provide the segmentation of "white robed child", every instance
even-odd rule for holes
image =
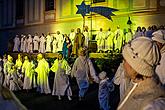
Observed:
[[[3,86],[8,88],[10,83],[9,82],[9,78],[12,68],[13,65],[14,67],[13,59],[9,54],[7,57],[7,62],[4,63],[4,69],[3,67],[4,71],[4,79]]]
[[[18,74],[20,78],[23,78],[23,75],[21,71],[22,65],[22,61],[21,54],[18,54],[18,60],[17,58],[15,66],[17,70],[17,74]]]
[[[16,35],[16,36],[13,41],[14,41],[13,53],[14,52],[18,52],[19,50],[20,43],[20,39],[18,35]]]
[[[25,60],[22,67],[22,73],[26,74],[24,76],[24,78],[23,89],[28,90],[32,89],[32,87],[36,87],[36,82],[34,69],[35,65],[34,66],[33,61],[30,61],[27,56],[25,56]]]
[[[16,91],[21,90],[21,85],[19,83],[19,79],[20,81],[18,74],[17,76],[17,71],[15,66],[12,66],[11,70],[9,74],[9,82],[10,80],[9,89],[12,91]]]
[[[55,72],[54,83],[53,88],[52,95],[57,95],[59,100],[61,100],[61,96],[67,95],[69,100],[71,100],[72,92],[70,86],[69,79],[68,75],[70,75],[71,69],[71,68],[68,63],[63,57],[62,53],[59,53],[58,57],[59,58],[55,60],[53,66],[51,68],[52,71]]]

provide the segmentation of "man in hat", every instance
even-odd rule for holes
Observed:
[[[165,62],[165,35],[162,34],[164,33],[160,30],[157,31],[152,34],[153,35],[152,39],[155,41],[156,41],[157,44],[161,54],[161,58],[160,63],[161,64],[157,65],[156,70],[157,75],[158,75],[161,82],[165,87],[165,66],[164,68]]]

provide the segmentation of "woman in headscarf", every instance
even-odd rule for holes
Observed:
[[[140,37],[135,39],[126,45],[125,46],[122,52],[124,59],[123,68],[124,66],[125,72],[125,76],[130,78],[131,80],[131,84],[126,91],[124,96],[122,100],[121,100],[117,109],[118,110],[163,110],[165,107],[165,91],[161,86],[159,81],[157,80],[155,72],[155,68],[158,63],[159,63],[160,57],[160,53],[158,48],[156,44],[150,39],[146,37]]]

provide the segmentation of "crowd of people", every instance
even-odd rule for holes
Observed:
[[[60,52],[58,53],[58,57],[50,68],[49,64],[43,56],[42,54],[38,54],[37,57],[37,64],[35,64],[34,59],[30,59],[32,57],[24,56],[23,60],[21,54],[18,54],[18,57],[14,62],[13,59],[10,55],[4,56],[4,57],[1,61],[1,67],[0,65],[1,71],[0,78],[1,83],[0,85],[3,85],[3,87],[7,88],[12,91],[24,90],[28,91],[36,87],[36,91],[43,94],[51,94],[57,96],[60,101],[62,96],[66,95],[68,98],[68,100],[72,100],[72,90],[70,86],[70,82],[69,77],[75,77],[79,90],[79,95],[78,93],[79,101],[84,100],[84,96],[86,95],[91,80],[92,78],[94,82],[98,83],[102,80],[107,80],[102,85],[108,84],[108,88],[110,85],[113,91],[114,87],[111,81],[107,81],[109,80],[105,72],[101,73],[99,77],[98,77],[91,61],[87,56],[87,47],[80,47],[79,52],[78,50],[79,55],[75,61],[72,67],[68,63],[68,61],[64,58],[62,53]],[[51,71],[55,73],[54,80],[53,88],[52,90],[50,89],[49,80],[49,72]],[[100,102],[104,104],[105,104],[103,99],[101,97]],[[100,91],[105,92],[100,89]],[[100,95],[102,94],[101,92]]]
[[[25,35],[16,35],[16,37],[14,39],[14,43],[13,52],[33,53],[45,53],[47,52],[52,53],[56,53],[59,51],[63,51],[63,55],[66,57],[70,57],[72,53],[72,55],[78,55],[78,51],[76,51],[80,48],[78,47],[85,46],[89,47],[89,42],[90,40],[94,40],[97,41],[97,52],[107,52],[111,50],[116,50],[121,51],[122,46],[129,41],[133,39],[141,36],[145,36],[150,38],[152,37],[152,33],[159,29],[163,31],[164,34],[165,32],[165,28],[163,25],[158,27],[154,25],[153,26],[149,26],[147,29],[144,27],[137,27],[137,30],[133,31],[132,29],[128,28],[128,30],[126,29],[121,29],[120,26],[117,26],[117,29],[113,32],[110,27],[108,30],[104,30],[103,32],[103,28],[100,28],[99,32],[97,33],[95,38],[93,39],[89,32],[88,26],[86,26],[83,28],[83,32],[82,33],[80,28],[77,28],[77,32],[76,33],[74,29],[71,29],[71,32],[68,34],[63,34],[59,31],[58,30],[55,34],[51,34],[49,33],[46,35],[42,34],[40,37],[37,33],[33,36],[31,34]]]
[[[110,93],[115,90],[116,85],[120,85],[120,101],[117,110],[163,110],[165,107],[165,70],[164,66],[165,58],[165,29],[161,26],[157,30],[154,25],[151,30],[151,28],[144,32],[138,27],[133,37],[131,37],[124,45],[121,45],[123,58],[123,61],[118,68],[112,81],[107,77],[107,73],[103,71],[98,75],[96,72],[90,59],[87,55],[87,47],[81,42],[85,43],[85,38],[83,34],[78,27],[76,35],[80,37],[74,37],[73,43],[74,41],[72,51],[74,51],[77,57],[72,67],[65,58],[62,50],[59,50],[58,58],[54,61],[53,65],[50,66],[41,53],[37,54],[37,64],[34,63],[34,59],[29,58],[25,56],[23,61],[20,54],[18,54],[18,58],[14,65],[13,58],[9,55],[0,60],[0,67],[1,71],[0,78],[0,82],[3,87],[8,88],[12,91],[23,89],[28,90],[36,87],[38,92],[46,94],[50,94],[58,96],[58,99],[61,100],[61,96],[68,95],[68,100],[72,100],[72,90],[70,84],[69,75],[76,78],[77,84],[79,88],[78,96],[80,101],[82,100],[87,92],[91,80],[99,84],[98,93],[98,98],[100,106],[100,109],[106,110],[110,110],[109,101],[114,99],[109,99]],[[96,38],[98,44],[98,49],[103,49],[99,44],[103,45],[100,39],[104,40],[104,50],[106,46],[105,40],[102,35],[104,35],[101,28]],[[53,90],[51,91],[48,78],[50,70],[55,73],[53,88]],[[117,37],[113,37],[113,40],[120,38],[121,34],[119,33],[120,27],[117,27],[118,31],[113,36],[117,35]],[[46,39],[46,49],[47,48],[52,48],[47,45],[52,43],[50,42],[48,43]],[[30,47],[33,48],[27,52],[34,52],[33,46]],[[124,37],[121,37],[122,42]],[[37,45],[39,47],[41,43]],[[116,45],[115,41],[113,41]]]

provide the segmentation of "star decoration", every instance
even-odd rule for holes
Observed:
[[[90,12],[94,12],[103,16],[107,18],[112,21],[112,20],[111,16],[115,16],[116,15],[112,13],[115,11],[119,11],[118,10],[113,8],[100,6],[90,7],[90,5],[86,5],[84,1],[80,4],[82,5],[76,5],[77,9],[78,7],[78,12],[77,10],[76,14],[81,14],[83,17],[87,15],[85,14],[89,14]]]
[[[90,5],[86,5],[84,1],[80,4],[82,5],[76,5],[76,6],[78,9],[79,10],[75,13],[77,14],[81,14],[83,17],[90,12]]]

